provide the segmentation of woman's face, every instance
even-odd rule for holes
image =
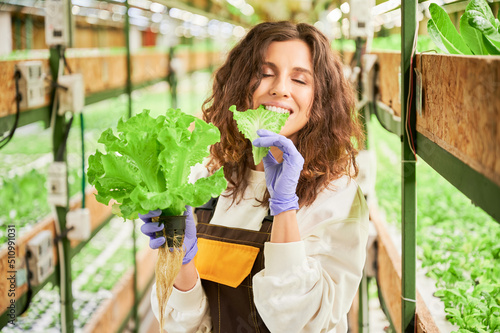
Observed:
[[[309,119],[314,96],[314,86],[312,68],[311,52],[307,44],[300,40],[289,40],[291,41],[272,42],[267,49],[262,69],[262,79],[259,85],[253,94],[253,108],[263,105],[270,110],[282,113],[285,112],[290,114],[289,119],[279,133],[289,138],[296,143],[297,134],[299,130],[303,128]]]

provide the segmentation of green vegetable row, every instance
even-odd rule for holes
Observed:
[[[73,282],[77,281],[83,270],[87,267],[94,265],[100,254],[109,246],[110,242],[116,241],[123,243],[108,260],[103,263],[80,289],[73,285],[74,295],[73,307],[74,311],[74,325],[76,330],[81,329],[87,324],[102,302],[111,296],[110,292],[122,277],[125,272],[133,266],[133,255],[131,237],[125,240],[112,238],[120,232],[123,227],[123,222],[119,219],[114,219],[101,230],[72,260],[72,278]],[[59,288],[49,283],[34,297],[27,312],[17,318],[16,327],[9,325],[3,328],[1,332],[16,333],[29,331],[52,332],[60,332]],[[147,247],[147,238],[139,238],[137,245],[139,249]]]
[[[434,294],[444,302],[447,319],[460,327],[458,333],[477,332],[500,332],[500,246],[498,242],[500,238],[500,225],[482,210],[472,205],[469,199],[450,184],[423,161],[418,159],[417,166],[417,230],[418,258],[427,275],[435,279],[438,291]],[[380,208],[386,212],[387,222],[400,226],[401,221],[400,152],[400,144],[396,137],[383,129],[373,120],[369,129],[373,129],[373,145],[377,153],[377,174],[376,191]]]

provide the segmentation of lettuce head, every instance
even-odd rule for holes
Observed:
[[[228,109],[233,112],[233,118],[236,122],[239,130],[244,136],[252,142],[258,137],[257,132],[258,129],[265,129],[273,132],[278,133],[285,124],[290,114],[283,114],[268,110],[261,104],[257,109],[249,109],[243,113],[236,110],[236,106],[234,104]],[[270,148],[266,147],[258,147],[252,146],[252,152],[255,165],[259,164],[264,156],[266,156]]]
[[[195,117],[184,113],[178,109],[169,109],[166,114],[154,118],[149,115],[149,109],[126,120],[120,119],[116,128],[116,134],[111,127],[102,133],[98,142],[104,145],[105,153],[98,151],[89,157],[88,180],[97,189],[96,200],[107,205],[112,199],[116,202],[113,206],[114,213],[127,219],[137,219],[139,213],[144,214],[152,210],[161,209],[164,215],[182,215],[187,204],[195,207],[205,203],[212,197],[218,196],[227,186],[222,167],[209,177],[199,179],[194,183],[189,183],[188,179],[192,166],[202,162],[209,154],[209,146],[221,140],[219,130],[215,126]],[[194,121],[194,129],[190,132],[189,127]]]

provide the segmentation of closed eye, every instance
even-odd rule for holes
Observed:
[[[295,79],[293,81],[298,83],[304,85],[307,83],[301,80]]]

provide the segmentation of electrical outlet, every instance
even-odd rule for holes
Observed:
[[[70,25],[68,7],[69,1],[65,0],[45,0],[45,40],[47,45],[50,46],[61,45],[68,46],[70,38]]]
[[[54,271],[55,266],[53,252],[52,232],[45,230],[39,233],[27,243],[27,255],[29,271],[28,273],[28,277],[32,286],[37,286],[47,279]]]
[[[75,74],[63,75],[58,78],[58,84],[66,89],[60,87],[58,91],[59,101],[59,105],[58,114],[63,116],[65,112],[79,113],[83,111],[85,99],[83,77],[81,73],[73,73]]]
[[[90,214],[88,208],[82,208],[67,212],[66,219],[66,229],[74,228],[68,232],[67,237],[72,240],[78,240],[83,241],[89,239],[91,231],[90,220]]]
[[[27,61],[16,64],[16,70],[20,72],[21,75],[19,81],[19,91],[22,97],[20,103],[20,108],[23,109],[32,108],[45,104],[45,86],[44,81],[45,75],[43,72],[43,66],[41,61]]]
[[[65,162],[54,162],[49,165],[48,172],[47,184],[48,188],[48,202],[53,205],[63,207],[67,206],[68,197],[67,190],[67,167]]]
[[[349,0],[350,7],[349,18],[349,37],[352,38],[360,37],[363,38],[373,38],[373,17],[371,13],[372,9],[375,5],[375,0]]]

